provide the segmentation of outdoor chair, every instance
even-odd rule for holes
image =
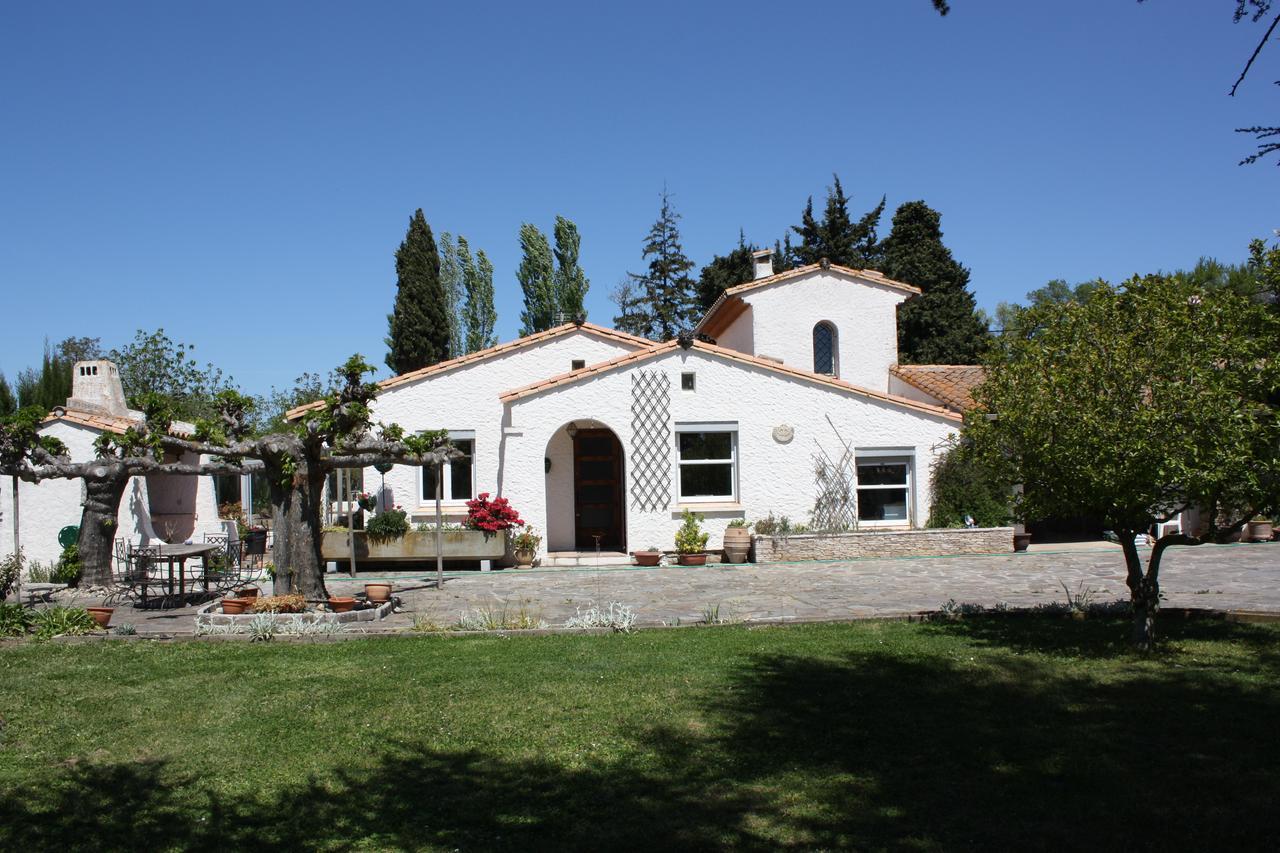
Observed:
[[[161,599],[168,596],[167,578],[164,574],[165,566],[162,560],[158,546],[138,547],[125,543],[124,556],[121,569],[115,579],[115,584],[123,596],[145,607],[153,590],[161,591]]]

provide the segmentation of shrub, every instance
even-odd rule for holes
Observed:
[[[635,624],[636,615],[633,609],[618,602],[611,602],[606,609],[602,609],[593,605],[585,610],[578,608],[575,616],[569,617],[564,624],[565,628],[575,629],[598,628],[608,628],[621,633],[630,633]]]
[[[34,612],[33,624],[36,639],[42,641],[58,636],[70,636],[87,634],[98,629],[97,623],[85,609],[56,606]]]
[[[405,536],[410,528],[406,511],[399,508],[393,508],[373,517],[366,525],[366,532],[369,539],[376,542],[387,542],[396,540]]]
[[[4,601],[21,575],[23,560],[20,550],[15,553],[11,554],[0,560],[0,601]]]
[[[72,544],[65,547],[51,573],[53,582],[75,587],[80,579],[83,567],[79,556],[78,545]]]
[[[536,551],[542,542],[542,537],[538,536],[534,528],[530,526],[526,526],[512,539],[512,548],[516,551]]]
[[[509,503],[506,498],[500,497],[490,498],[490,493],[482,491],[476,499],[467,502],[468,514],[465,524],[470,529],[480,530],[489,533],[495,533],[511,528],[525,525],[518,513]]]
[[[794,532],[791,522],[787,516],[775,517],[771,511],[766,517],[755,522],[754,527],[757,534],[767,536],[786,536]]]
[[[27,568],[28,582],[33,583],[46,583],[51,582],[53,573],[53,568],[52,564],[44,564],[36,560],[32,560],[27,563]]]
[[[747,528],[751,525],[744,519],[733,519],[728,522],[727,527],[730,528]]]
[[[701,553],[705,548],[709,535],[701,529],[701,517],[685,508],[682,515],[682,523],[675,536],[676,551],[681,554]]]
[[[31,611],[19,604],[0,603],[0,637],[14,637],[24,635],[33,623],[33,615]]]
[[[306,602],[304,596],[299,593],[282,595],[259,597],[249,609],[254,613],[303,613],[306,608]]]
[[[1003,482],[991,468],[980,460],[972,447],[958,442],[936,460],[931,473],[933,501],[928,522],[928,527],[964,527],[966,515],[972,517],[977,527],[996,527],[1008,524],[1012,520],[1011,501],[1011,485]]]

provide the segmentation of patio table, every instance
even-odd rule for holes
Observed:
[[[166,595],[170,596],[174,595],[174,565],[178,564],[177,581],[177,594],[180,601],[184,599],[186,594],[185,577],[185,564],[188,558],[199,556],[202,564],[207,570],[207,556],[225,546],[218,543],[193,543],[191,544],[162,544],[158,546],[159,558],[166,561],[168,565],[168,588]]]

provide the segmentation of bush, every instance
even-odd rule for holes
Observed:
[[[11,554],[0,560],[0,601],[5,601],[21,575],[23,560],[20,549],[18,552]]]
[[[250,608],[252,613],[301,613],[305,611],[306,605],[304,596],[298,592],[292,594],[271,596],[258,598]]]
[[[675,536],[676,551],[681,554],[690,554],[703,552],[710,535],[701,529],[701,517],[685,508],[682,515],[682,523]]]
[[[78,545],[72,544],[65,547],[51,573],[53,582],[73,586],[77,585],[81,577],[83,567],[79,556]]]
[[[33,620],[33,612],[19,604],[12,604],[0,603],[0,637],[13,637],[22,636],[31,627]]]
[[[369,539],[375,542],[387,542],[396,540],[405,536],[410,528],[406,513],[403,509],[395,508],[386,511],[370,519],[366,525],[366,532]]]
[[[937,528],[964,527],[966,515],[971,516],[978,527],[994,527],[1006,525],[1012,521],[1011,498],[1011,485],[1000,481],[994,472],[980,461],[972,448],[958,442],[936,460],[931,475],[933,500],[928,526]]]
[[[86,634],[97,630],[98,624],[85,609],[56,606],[34,612],[33,624],[36,640],[49,640],[56,636],[70,636]]]
[[[786,536],[795,532],[788,516],[775,517],[771,511],[765,518],[755,522],[754,527],[757,534],[765,536]]]
[[[535,529],[531,526],[526,526],[512,540],[512,547],[514,551],[537,551],[542,541],[542,537],[538,536]]]

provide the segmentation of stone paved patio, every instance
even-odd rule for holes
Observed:
[[[720,618],[740,620],[822,620],[864,618],[935,609],[949,599],[993,605],[1002,601],[1019,607],[1066,598],[1061,582],[1074,591],[1089,587],[1100,602],[1127,596],[1122,557],[1116,545],[1072,550],[1043,550],[1022,554],[693,568],[626,568],[537,570],[448,573],[443,592],[436,591],[432,572],[400,572],[393,578],[406,610],[381,623],[384,628],[407,628],[421,615],[443,625],[452,624],[464,609],[524,608],[556,627],[580,607],[617,601],[634,608],[642,625],[683,624],[699,621],[707,607],[719,607]],[[1280,543],[1172,548],[1163,559],[1162,584],[1168,606],[1280,611]],[[115,622],[131,621],[143,633],[190,633],[194,608],[162,612],[117,610]],[[369,579],[329,575],[330,592],[348,595]]]

